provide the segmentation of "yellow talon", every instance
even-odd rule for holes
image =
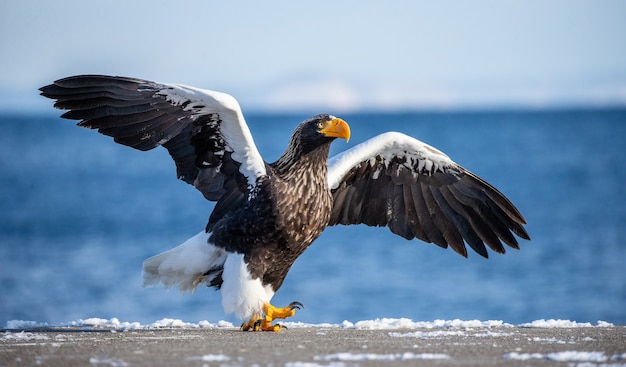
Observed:
[[[292,302],[289,306],[282,308],[278,308],[268,303],[264,304],[263,309],[264,316],[259,314],[255,314],[247,321],[242,324],[241,328],[243,331],[247,331],[251,330],[256,331],[260,330],[265,331],[279,332],[281,330],[281,326],[277,324],[275,326],[270,324],[276,319],[284,319],[295,315],[297,309],[304,307],[300,302]]]
[[[295,315],[295,308],[290,306],[282,308],[278,308],[268,303],[266,303],[263,308],[265,314],[265,318],[271,320],[279,318],[284,319]]]

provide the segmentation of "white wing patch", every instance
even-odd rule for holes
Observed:
[[[168,102],[178,106],[184,106],[183,111],[193,112],[192,118],[205,115],[217,113],[222,121],[220,125],[220,132],[233,159],[241,164],[239,170],[247,179],[249,187],[254,187],[259,177],[266,175],[265,163],[257,149],[240,107],[235,98],[225,93],[176,84],[159,83],[164,86],[157,94],[165,97]]]
[[[355,166],[368,160],[372,165],[378,156],[382,159],[383,167],[386,167],[394,156],[406,158],[405,166],[414,172],[416,166],[419,174],[431,174],[437,171],[441,171],[454,163],[447,155],[435,148],[418,140],[398,132],[387,132],[374,137],[356,146],[333,157],[329,160],[328,183],[330,189],[337,188],[345,175]],[[371,178],[377,179],[381,171],[376,171]]]

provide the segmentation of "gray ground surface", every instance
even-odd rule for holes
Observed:
[[[19,331],[13,330],[0,332],[0,366],[260,366],[312,367],[317,366],[507,366],[626,366],[626,326],[613,327],[561,328],[479,327],[473,328],[371,330],[314,327],[292,328],[279,333],[245,332],[230,328],[186,329],[181,328],[120,331],[101,329],[89,330],[78,328],[53,328]]]

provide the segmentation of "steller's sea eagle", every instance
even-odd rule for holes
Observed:
[[[113,137],[115,142],[145,151],[160,146],[165,147],[175,162],[178,178],[198,189],[206,199],[216,203],[205,229],[179,246],[143,261],[144,285],[163,284],[167,287],[177,286],[181,291],[192,291],[201,283],[221,290],[223,310],[243,320],[242,330],[280,331],[281,326],[271,322],[293,316],[302,305],[297,301],[279,309],[270,303],[297,257],[330,225],[362,223],[371,226],[386,226],[394,233],[407,239],[417,238],[447,248],[467,257],[466,243],[481,256],[488,257],[485,244],[498,254],[506,252],[502,242],[515,249],[520,248],[514,235],[529,240],[523,216],[505,196],[488,183],[454,162],[442,152],[409,136],[395,132],[381,134],[329,159],[330,143],[337,138],[350,139],[350,128],[342,119],[326,114],[314,116],[297,126],[283,155],[275,163],[266,163],[259,154],[237,101],[228,94],[176,84],[158,83],[134,78],[96,75],[82,75],[61,79],[40,89],[42,95],[56,100],[55,107],[68,111],[62,117],[79,121],[79,125]]]

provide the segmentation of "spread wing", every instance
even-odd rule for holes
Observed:
[[[69,111],[61,117],[79,121],[78,126],[96,129],[101,133],[112,137],[118,143],[144,151],[163,146],[168,150],[176,165],[178,178],[196,187],[208,200],[219,201],[215,212],[221,212],[241,203],[257,182],[257,178],[266,174],[265,164],[256,147],[237,101],[228,94],[175,84],[159,83],[134,78],[94,75],[82,75],[61,79],[40,89],[42,95],[56,100],[55,107]]]
[[[335,201],[329,225],[362,223],[371,226],[387,226],[394,233],[408,239],[418,238],[426,242],[432,242],[444,248],[450,247],[459,254],[467,257],[466,243],[482,256],[488,257],[485,244],[497,253],[505,253],[503,242],[514,248],[519,249],[518,243],[513,234],[528,240],[529,236],[523,226],[526,222],[522,215],[506,197],[491,185],[451,160],[448,156],[433,147],[400,133],[391,132],[379,135],[351,149],[331,158],[329,162],[328,183]]]

